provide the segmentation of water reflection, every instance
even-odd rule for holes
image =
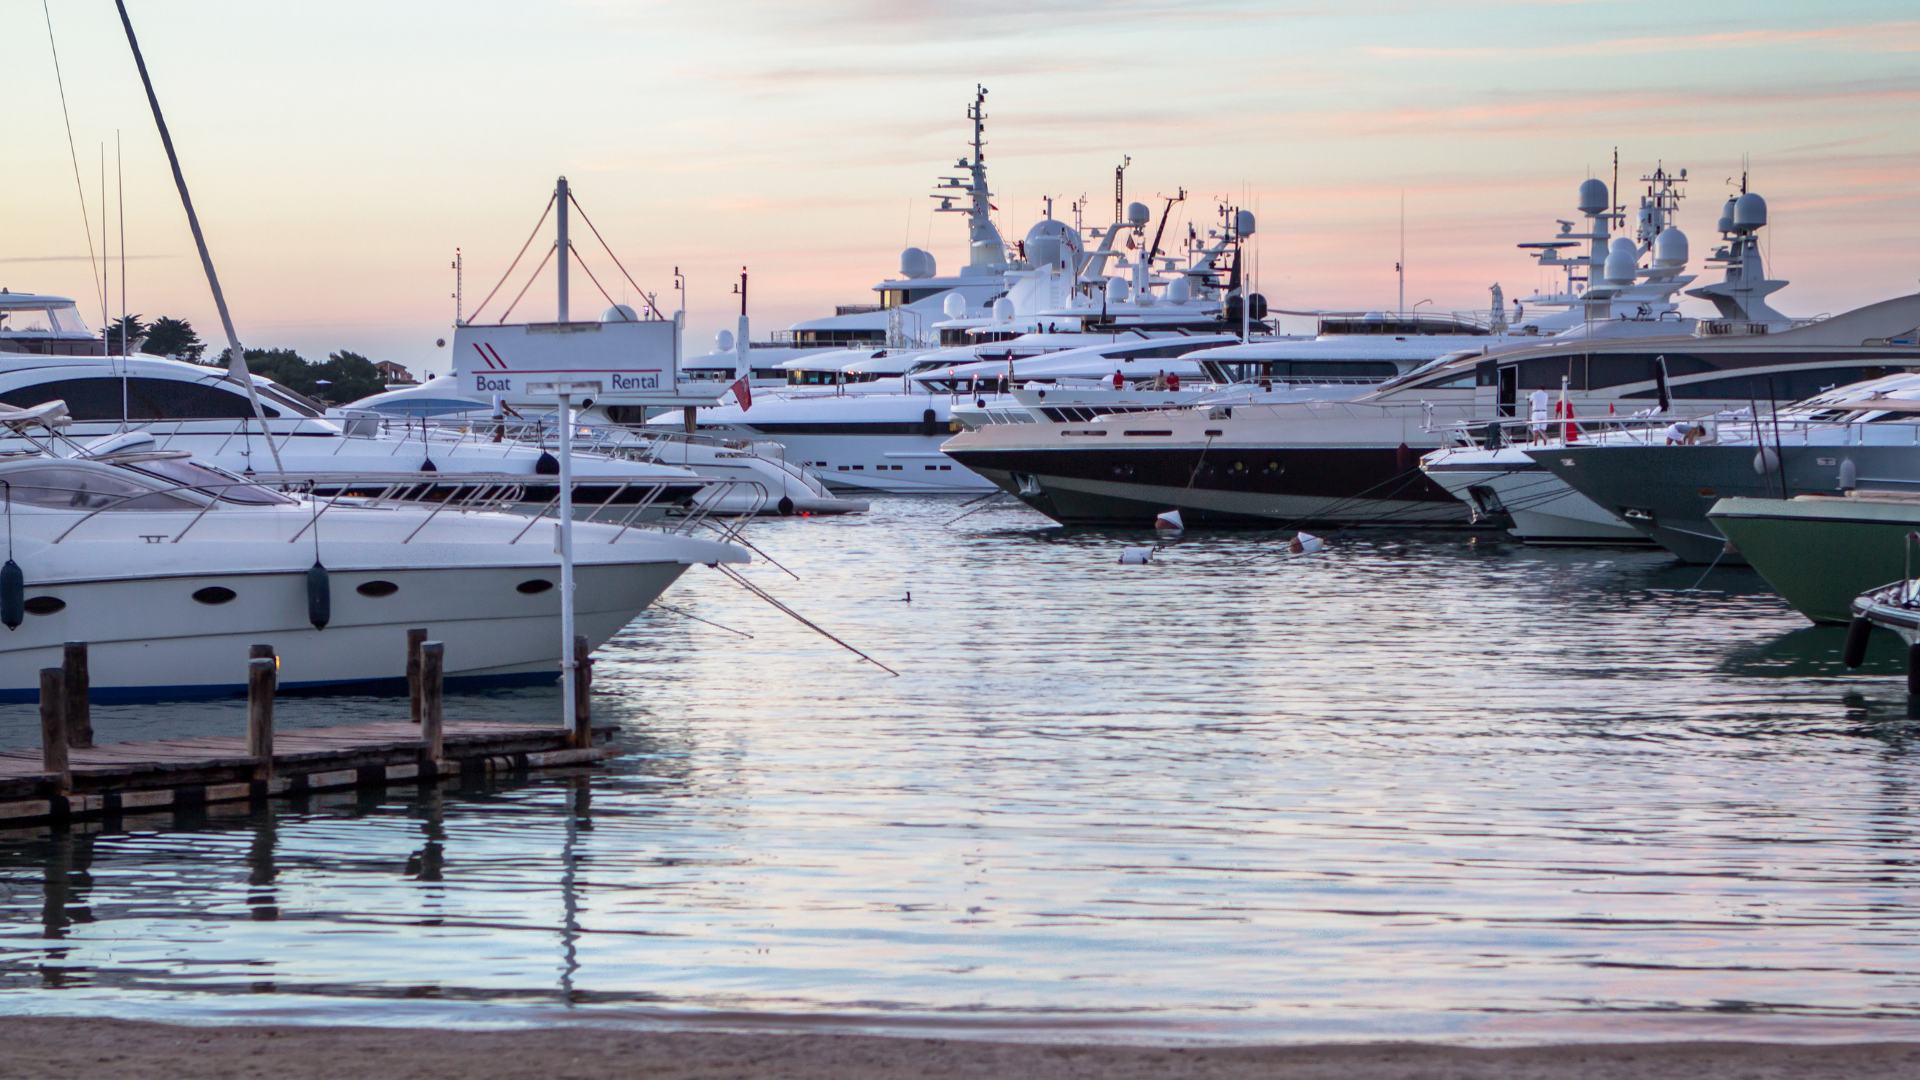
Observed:
[[[603,774],[316,797],[247,816],[125,820],[90,838],[15,838],[0,860],[0,1010],[62,1008],[171,1018],[231,1014],[346,1020],[594,1017],[1052,1032],[1091,1029],[1233,1038],[1480,1034],[1909,1035],[1920,1018],[1913,732],[1900,655],[1881,642],[1859,673],[1838,665],[1838,633],[1808,626],[1745,571],[1681,567],[1653,552],[1536,551],[1484,536],[1349,534],[1322,559],[1278,560],[1260,536],[1192,536],[1169,545],[1155,566],[1118,566],[1117,547],[1140,537],[1052,530],[1020,508],[989,508],[948,528],[952,504],[884,500],[868,518],[764,522],[756,538],[804,580],[759,569],[761,583],[904,673],[892,680],[799,630],[716,575],[689,575],[675,605],[754,635],[750,640],[663,613],[643,617],[614,641],[597,668],[598,713],[623,724],[623,755]],[[555,707],[551,691],[459,699],[462,715],[516,715]],[[226,721],[179,713],[183,728]]]

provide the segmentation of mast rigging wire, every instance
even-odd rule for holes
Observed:
[[[570,189],[568,193],[569,202],[588,225],[590,230],[636,293],[641,296],[657,318],[666,318],[645,291],[640,288],[594,225]],[[585,268],[585,263],[582,259],[582,267]],[[588,271],[590,279],[592,273]]]
[[[468,323],[475,322],[481,312],[505,283],[526,253],[533,241],[538,235],[554,205],[555,197],[551,196],[539,220],[501,278],[481,302],[467,318]],[[527,289],[523,288],[520,295],[524,295]],[[538,268],[534,275],[538,276]]]
[[[67,100],[50,11],[50,0],[43,0],[43,8],[59,94],[76,187],[82,211],[83,227],[85,231],[89,250],[90,276],[99,276],[101,270],[95,255],[95,249],[83,186],[77,160],[77,150],[74,142]],[[106,311],[107,301],[103,290],[101,294],[102,311]]]
[[[529,279],[505,310],[502,315],[495,324],[504,324],[506,319],[538,278],[541,271],[552,258],[554,253],[557,249],[557,245],[548,249],[546,254]]]

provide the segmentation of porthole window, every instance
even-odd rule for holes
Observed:
[[[39,616],[52,615],[64,609],[66,605],[65,601],[53,596],[44,595],[30,598],[24,601],[24,609],[27,613]]]
[[[232,589],[220,586],[210,586],[197,590],[192,594],[192,598],[199,603],[210,605],[218,605],[227,603],[235,599],[237,595]]]
[[[535,595],[546,592],[553,588],[553,582],[543,579],[529,579],[516,586],[517,591],[526,595]]]
[[[399,591],[399,586],[392,582],[384,580],[376,580],[363,583],[355,589],[361,595],[372,598],[380,598],[390,596]]]

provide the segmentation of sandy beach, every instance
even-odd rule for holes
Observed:
[[[579,1027],[483,1032],[422,1029],[283,1026],[195,1027],[93,1019],[16,1018],[5,1021],[8,1049],[0,1059],[0,1078],[107,1075],[123,1078],[405,1076],[422,1080],[488,1077],[502,1080],[618,1076],[663,1080],[766,1077],[799,1080],[923,1080],[930,1077],[1138,1080],[1149,1078],[1327,1080],[1350,1077],[1371,1080],[1642,1080],[1680,1076],[1693,1080],[1792,1080],[1902,1078],[1920,1075],[1920,1043],[1813,1045],[1701,1042],[1482,1049],[1405,1043],[1189,1048],[1037,1044],[825,1034],[751,1034],[703,1032],[645,1032]]]

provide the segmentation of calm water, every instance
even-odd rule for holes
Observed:
[[[1039,1037],[1266,1040],[1394,1035],[1465,1038],[1744,1036],[1807,1038],[1920,1036],[1920,759],[1891,640],[1855,675],[1838,664],[1841,632],[1810,629],[1745,571],[1680,569],[1654,553],[1545,552],[1445,534],[1341,537],[1322,557],[1284,561],[1257,535],[1191,538],[1150,566],[1117,566],[1123,536],[1059,532],[1023,508],[993,508],[948,527],[957,503],[883,499],[866,518],[762,522],[750,534],[801,580],[761,564],[754,578],[902,673],[894,679],[798,628],[709,571],[694,572],[668,600],[754,636],[749,640],[656,610],[602,654],[599,711],[624,725],[623,756],[602,774],[484,788],[317,798],[268,813],[129,819],[126,832],[0,833],[0,1011],[452,1024],[583,1020],[893,1028]],[[97,710],[102,738],[238,727],[236,705]],[[554,692],[459,698],[462,715],[555,715]],[[288,723],[393,714],[394,703],[334,698],[288,704]],[[0,712],[0,739],[31,741],[31,714]]]

